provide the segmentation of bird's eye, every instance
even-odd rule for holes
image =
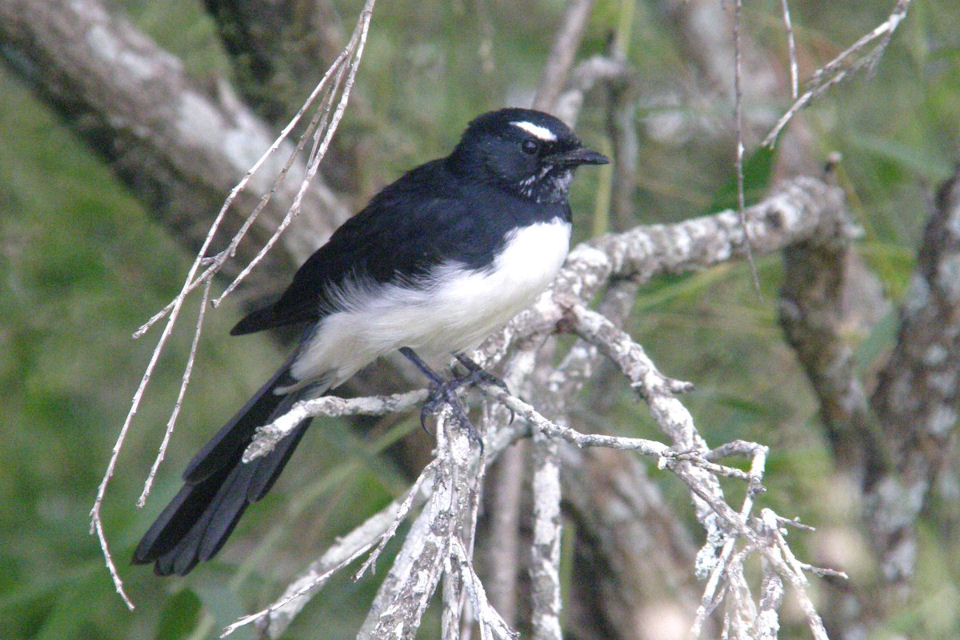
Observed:
[[[528,155],[534,155],[538,153],[539,149],[539,145],[536,141],[529,139],[525,139],[521,144],[521,148],[524,153]]]

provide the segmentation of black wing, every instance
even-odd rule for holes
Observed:
[[[428,271],[440,258],[428,247],[419,246],[437,211],[448,211],[455,215],[461,215],[462,201],[458,198],[440,161],[434,161],[413,170],[377,194],[366,207],[336,230],[327,243],[310,256],[298,270],[289,286],[276,302],[245,317],[231,331],[231,335],[240,335],[278,326],[315,321],[340,306],[334,295],[338,287],[351,280],[381,283],[415,277]],[[431,193],[428,184],[447,184],[440,193]]]
[[[328,242],[314,253],[298,270],[288,288],[274,304],[248,315],[230,331],[233,336],[279,326],[318,320],[342,306],[335,293],[345,282],[394,283],[404,286],[422,286],[437,265],[456,260],[468,268],[481,269],[490,263],[511,228],[558,216],[569,220],[569,206],[565,203],[553,205],[536,204],[513,196],[494,186],[468,182],[448,171],[443,160],[436,160],[414,169],[376,195],[364,209],[337,229]]]

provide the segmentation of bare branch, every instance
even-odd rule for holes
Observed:
[[[689,532],[638,458],[621,451],[599,448],[561,447],[564,504],[568,517],[576,524],[567,530],[568,544],[577,548],[579,556],[592,558],[587,562],[578,563],[576,580],[565,602],[567,633],[587,637],[608,636],[612,628],[618,637],[629,638],[636,634],[637,612],[662,598],[666,584],[681,610],[694,611],[696,596],[693,582],[688,577],[696,552]],[[536,405],[557,424],[570,425],[582,420],[581,406],[582,390],[608,386],[598,376],[607,370],[596,347],[581,340],[576,342],[544,382],[537,382],[541,392],[535,396]],[[630,280],[615,280],[605,291],[596,310],[621,327],[632,313],[638,286]]]
[[[562,640],[560,621],[561,606],[560,593],[560,546],[562,525],[561,514],[561,492],[559,442],[537,432],[533,438],[532,462],[533,466],[532,490],[533,510],[533,538],[531,542],[531,553],[530,566],[533,638],[540,640]]]
[[[570,70],[593,6],[593,0],[569,0],[568,7],[563,19],[563,24],[557,33],[546,65],[542,73],[533,107],[537,109],[553,112]]]
[[[428,603],[449,560],[452,540],[457,537],[463,545],[465,535],[472,537],[472,526],[469,533],[464,531],[464,525],[469,525],[475,474],[471,472],[475,461],[467,429],[461,429],[448,406],[437,415],[437,478],[433,492],[420,515],[415,519],[411,531],[380,588],[358,637],[382,639],[413,637]]]
[[[186,297],[201,281],[195,279],[198,273],[207,278],[203,301],[205,305],[209,292],[209,280],[226,262],[252,225],[252,220],[279,189],[288,171],[293,165],[294,150],[285,164],[276,172],[272,183],[265,191],[249,218],[230,241],[230,248],[214,256],[209,255],[210,248],[236,196],[243,192],[250,180],[280,146],[293,127],[292,122],[278,138],[244,175],[225,201],[205,237],[198,253],[185,278],[179,293],[168,307],[167,321],[131,402],[130,408],[122,426],[91,510],[91,531],[97,535],[116,588],[129,607],[133,605],[123,592],[122,584],[111,557],[102,525],[100,513],[107,487],[115,469],[118,456],[156,365],[175,326]],[[374,0],[367,0],[341,64],[346,73],[337,108],[326,127],[317,131],[324,134],[322,139],[316,138],[309,165],[280,228],[267,242],[268,247],[274,243],[285,225],[299,211],[316,170],[345,106],[363,47],[371,15]],[[121,40],[121,45],[128,48],[138,47],[140,51],[148,50],[160,60],[165,60],[152,46],[123,23],[112,18],[98,5],[88,0],[89,6],[70,5],[71,10],[89,13],[77,16],[78,21],[85,21],[89,30],[112,28],[113,32],[105,35]],[[170,82],[162,73],[176,74],[167,61],[156,69],[159,81]],[[192,354],[186,365],[181,386],[181,397],[185,389],[192,367]],[[204,310],[200,310],[194,333],[194,345],[199,340]],[[168,439],[178,413],[175,406],[164,440]],[[13,23],[13,16],[1,15],[0,24]],[[141,504],[150,486],[151,471],[140,499]],[[336,82],[330,90],[331,101],[338,88]],[[318,94],[328,78],[328,74],[314,93]],[[250,264],[237,278],[249,272]],[[156,322],[163,317],[162,313],[154,316]],[[136,80],[144,81],[142,70]],[[44,32],[43,36],[49,38],[51,34]]]
[[[901,323],[893,352],[879,375],[877,387],[870,398],[870,406],[878,420],[885,456],[874,465],[883,471],[864,482],[872,539],[880,552],[884,577],[892,584],[907,582],[913,575],[916,549],[915,525],[937,475],[944,466],[955,441],[960,402],[960,301],[956,265],[960,264],[960,174],[959,170],[941,187],[934,211],[925,228],[910,289],[900,311]]]
[[[906,16],[911,0],[898,0],[888,19],[860,38],[851,46],[815,72],[810,81],[810,86],[781,117],[764,139],[762,145],[772,146],[783,129],[799,111],[810,104],[813,100],[858,71],[865,69],[871,69],[876,65],[887,46],[893,33]],[[879,41],[868,51],[864,51],[873,41]]]
[[[461,603],[459,593],[469,593],[478,612],[481,625],[490,627],[497,637],[504,637],[506,626],[499,614],[490,610],[470,564],[461,550],[469,548],[475,523],[471,515],[476,503],[468,496],[475,495],[478,476],[470,472],[474,458],[470,453],[469,435],[456,424],[451,428],[448,409],[438,417],[438,457],[424,473],[437,474],[431,484],[434,490],[425,509],[417,519],[398,559],[382,588],[360,637],[407,637],[416,629],[427,601],[442,575],[455,571],[456,575],[450,576],[448,602]],[[744,552],[730,560],[736,536],[745,536],[749,543],[746,551],[758,548],[762,541],[761,535],[749,526],[746,517],[752,509],[755,488],[749,491],[739,514],[731,510],[711,486],[710,473],[718,469],[715,464],[688,452],[678,454],[667,445],[639,439],[580,433],[547,420],[528,404],[508,394],[498,387],[484,387],[485,391],[494,396],[542,434],[562,438],[579,446],[599,446],[633,450],[656,457],[664,468],[672,470],[693,489],[694,499],[703,499],[737,535],[727,538],[715,576],[725,575],[736,584]],[[607,345],[611,328],[585,310],[574,311],[588,323],[599,324],[600,329],[587,332],[592,341],[605,343],[601,349],[618,360],[632,379],[645,389],[655,417],[664,415],[656,410],[660,401],[652,397],[669,385],[654,383],[658,375],[652,365],[635,364],[638,354],[626,357],[620,355],[622,338]],[[750,451],[755,455],[748,476],[752,486],[758,487],[762,477],[766,448],[740,442],[731,448],[739,453]],[[289,594],[269,609],[239,621],[237,625],[262,618],[293,600],[312,592],[328,573]],[[402,505],[390,510],[394,524],[379,535],[392,535],[398,521],[409,508],[418,483]],[[524,430],[505,423],[498,428],[511,432],[511,437],[522,437]],[[446,629],[459,628],[459,616],[447,619]],[[711,457],[728,454],[729,450],[706,453]],[[553,534],[541,540],[549,545],[555,544]],[[708,472],[706,486],[697,468]],[[366,549],[373,543],[368,533]],[[538,620],[543,623],[550,619],[549,615]],[[676,427],[664,427],[669,433]],[[796,585],[805,584],[794,578]]]
[[[410,510],[422,504],[432,492],[436,469],[432,463],[425,468],[403,499],[396,500],[349,533],[343,536],[304,572],[289,585],[284,594],[265,609],[243,617],[230,625],[222,632],[221,637],[227,636],[240,627],[254,623],[270,638],[279,638],[295,616],[326,583],[330,576],[344,568],[375,545],[380,544],[358,573],[370,566],[384,543],[394,534],[399,523],[406,517]]]
[[[785,591],[782,579],[775,573],[770,570],[764,573],[761,585],[760,601],[756,618],[752,625],[756,640],[774,640],[778,637],[780,628],[778,610],[782,604]]]
[[[278,417],[272,422],[258,428],[254,437],[244,454],[243,461],[247,463],[272,451],[275,445],[305,419],[318,416],[384,415],[390,413],[408,411],[421,404],[427,397],[426,389],[388,396],[366,397],[347,399],[334,396],[325,396],[297,402],[284,414]]]
[[[481,581],[473,567],[471,556],[463,547],[459,540],[455,540],[451,546],[453,567],[462,577],[461,581],[465,592],[469,595],[475,609],[478,613],[481,639],[485,640],[490,637],[508,640],[515,640],[520,637],[518,633],[513,631],[499,613],[488,601]]]
[[[528,485],[526,467],[530,449],[529,442],[522,440],[516,442],[499,456],[494,456],[489,482],[497,491],[487,491],[488,506],[486,510],[489,532],[486,538],[490,543],[486,549],[487,569],[487,590],[491,603],[500,613],[506,622],[512,625],[516,619],[519,590],[519,578],[523,566],[522,513],[524,506],[524,489]],[[507,360],[502,378],[509,388],[525,394],[531,386],[536,364],[536,349],[532,341],[517,347]],[[485,396],[482,407],[480,429],[485,433],[490,433],[510,421],[509,409]]]
[[[791,96],[795,101],[798,96],[798,80],[799,74],[795,40],[789,6],[789,0],[781,0],[782,12],[788,44],[788,53],[790,66]]]

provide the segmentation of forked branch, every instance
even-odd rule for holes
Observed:
[[[689,384],[663,376],[638,344],[605,317],[584,305],[615,277],[642,280],[666,271],[682,271],[722,261],[737,251],[743,238],[736,212],[728,211],[675,225],[646,227],[598,238],[574,250],[556,285],[500,333],[491,337],[474,357],[489,364],[500,360],[511,344],[543,341],[559,329],[573,333],[616,365],[627,384],[636,389],[667,438],[666,442],[583,432],[550,419],[526,402],[494,386],[483,391],[517,416],[512,423],[507,419],[485,423],[485,460],[478,460],[465,434],[440,416],[436,461],[427,467],[407,497],[372,518],[381,525],[371,529],[368,523],[349,535],[354,549],[373,549],[396,531],[401,520],[412,515],[421,498],[426,501],[406,538],[399,558],[381,588],[360,637],[410,637],[431,595],[444,579],[446,604],[458,603],[445,628],[451,629],[470,618],[460,607],[468,605],[484,636],[508,637],[502,616],[490,608],[466,550],[471,549],[479,472],[499,457],[508,444],[535,434],[561,446],[600,447],[634,451],[655,461],[659,468],[674,473],[688,488],[708,541],[698,556],[697,571],[707,580],[692,630],[701,634],[707,618],[722,601],[727,626],[744,638],[756,630],[773,628],[784,590],[803,591],[807,586],[805,573],[824,573],[794,560],[781,535],[770,526],[789,522],[767,511],[762,518],[753,514],[761,491],[767,451],[762,445],[737,441],[709,448],[677,395],[691,390]],[[746,210],[756,253],[763,254],[814,235],[831,235],[844,243],[856,234],[836,189],[816,180],[802,179],[784,185],[767,200]],[[297,403],[289,414],[262,428],[247,455],[261,455],[305,416],[392,412],[412,409],[423,399],[423,391],[388,396],[347,400],[324,398]],[[273,638],[322,586],[330,573],[313,567],[293,582],[284,595],[268,608],[237,623],[255,622]],[[747,484],[746,496],[738,507],[729,505],[717,478],[734,478]],[[759,553],[770,568],[758,585],[750,585],[744,577],[743,563]],[[822,624],[808,596],[798,593],[814,637],[822,637]],[[722,463],[731,455],[750,459],[748,471]]]

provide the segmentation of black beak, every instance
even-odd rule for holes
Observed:
[[[561,166],[572,166],[574,167],[587,164],[597,165],[606,164],[610,162],[609,158],[595,151],[581,147],[571,150],[550,155],[545,159],[553,164]]]

